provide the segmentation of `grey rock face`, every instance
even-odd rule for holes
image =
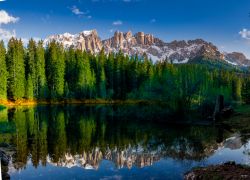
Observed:
[[[151,34],[147,34],[143,32],[138,32],[133,35],[131,31],[125,32],[120,32],[118,31],[114,33],[113,37],[105,40],[100,39],[96,30],[89,31],[84,31],[74,35],[66,33],[59,35],[53,35],[48,37],[44,40],[45,45],[54,40],[64,45],[64,47],[68,48],[72,47],[83,51],[87,51],[95,54],[101,51],[102,47],[107,55],[112,52],[116,53],[120,51],[130,56],[136,55],[143,56],[146,54],[153,62],[166,60],[170,62],[177,63],[186,63],[190,60],[201,57],[205,57],[209,59],[221,60],[229,63],[235,65],[246,66],[250,66],[250,60],[247,59],[244,54],[236,52],[230,53],[224,53],[220,52],[218,48],[213,44],[202,39],[198,39],[185,41],[174,41],[167,43],[160,39],[155,37]]]

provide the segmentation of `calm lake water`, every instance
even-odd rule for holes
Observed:
[[[162,179],[183,179],[183,174],[188,171],[197,166],[206,166],[212,164],[219,164],[228,161],[234,161],[244,164],[250,164],[250,141],[245,137],[236,132],[231,132],[223,127],[211,126],[202,126],[172,125],[161,123],[154,123],[157,121],[174,121],[163,114],[161,108],[142,107],[134,106],[62,106],[40,106],[35,108],[19,108],[0,111],[0,142],[3,144],[10,144],[12,147],[9,153],[12,157],[8,172],[12,179],[34,179],[38,180],[57,179]]]

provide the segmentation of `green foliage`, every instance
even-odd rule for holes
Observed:
[[[42,41],[36,42],[31,39],[26,49],[24,49],[20,40],[12,38],[9,42],[7,54],[2,42],[0,46],[0,62],[2,65],[0,68],[0,99],[5,99],[16,100],[24,98],[33,99],[47,99],[51,100],[72,99],[116,99],[121,100],[132,99],[139,100],[160,101],[168,104],[170,108],[176,111],[188,110],[193,107],[214,104],[215,100],[218,95],[223,95],[227,103],[234,101],[250,103],[250,87],[248,71],[230,65],[220,60],[212,60],[204,58],[199,58],[191,60],[189,64],[174,65],[164,61],[153,64],[145,55],[141,57],[135,56],[130,57],[123,54],[121,51],[116,54],[112,53],[105,55],[104,49],[96,55],[71,48],[65,50],[62,45],[54,41],[50,42],[45,49]]]
[[[29,74],[27,78],[26,85],[26,92],[25,97],[28,99],[33,99],[34,96],[33,91],[33,85],[32,76]]]
[[[34,86],[32,89],[32,92],[34,88],[34,94],[36,98],[38,96],[37,81],[37,74],[36,69],[37,71],[36,64],[36,42],[32,39],[31,39],[28,44],[26,57],[25,60],[25,74],[27,82],[29,80],[30,82],[25,83],[28,85],[32,84],[32,86]],[[33,96],[33,91],[32,93],[32,98]],[[30,86],[29,89],[31,89]],[[31,79],[28,79],[29,78]],[[26,88],[27,90],[27,87]],[[26,92],[27,94],[27,91]]]
[[[34,89],[34,94],[40,99],[44,99],[48,98],[49,94],[49,92],[48,87],[46,74],[45,69],[45,51],[43,47],[43,41],[39,41],[37,45],[35,58],[36,74],[36,86]]]
[[[4,42],[2,40],[0,43],[0,100],[6,100],[7,98],[7,83],[8,73],[6,67],[6,51],[4,46]]]
[[[242,86],[242,91],[241,93],[243,102],[248,103],[246,104],[250,104],[250,78],[245,78],[245,79]]]
[[[11,99],[16,100],[21,99],[24,97],[25,93],[25,74],[24,55],[24,50],[23,45],[21,40],[16,40],[18,39],[11,38],[8,44],[8,50],[6,60],[7,67],[8,73],[8,98]]]
[[[50,43],[47,50],[47,54],[46,65],[47,75],[48,85],[50,93],[50,98],[53,99],[58,99],[63,98],[64,92],[64,83],[65,69],[64,50],[62,46],[54,41]]]

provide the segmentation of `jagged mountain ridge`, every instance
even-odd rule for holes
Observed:
[[[186,63],[193,59],[200,57],[206,57],[210,59],[222,60],[228,63],[233,65],[246,66],[250,66],[250,60],[246,58],[244,54],[238,52],[226,53],[222,52],[213,44],[202,39],[198,39],[186,41],[174,41],[167,43],[160,39],[155,37],[151,34],[146,34],[142,32],[139,32],[133,35],[131,31],[124,33],[119,31],[115,32],[113,37],[105,40],[101,40],[96,30],[92,30],[88,31],[83,31],[79,33],[74,35],[67,33],[57,35],[53,35],[48,37],[44,40],[45,45],[54,40],[58,42],[63,44],[65,48],[74,47],[72,48],[88,51],[95,54],[101,51],[103,48],[107,54],[112,52],[116,53],[120,51],[128,55],[137,55],[141,56],[146,55],[150,58],[155,62],[159,60],[167,60],[174,63]]]
[[[93,53],[98,53],[103,47],[101,40],[96,30],[92,30],[90,31],[83,31],[77,34],[73,35],[74,34],[67,33],[56,35],[52,35],[48,37],[44,40],[44,43],[45,45],[54,40],[60,43],[62,43],[65,48],[69,48],[72,47],[77,49],[89,51]]]

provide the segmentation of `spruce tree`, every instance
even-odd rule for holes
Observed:
[[[31,39],[28,44],[27,49],[27,54],[25,60],[25,68],[26,80],[28,81],[28,78],[30,78],[29,81],[32,81],[25,84],[27,85],[32,83],[34,92],[32,93],[37,99],[38,95],[38,86],[37,75],[36,60],[36,42],[32,39]],[[26,87],[26,89],[31,89],[30,87]]]
[[[76,53],[74,49],[72,48],[70,48],[67,52],[66,50],[65,69],[65,87],[67,84],[67,88],[64,89],[67,89],[67,94],[66,92],[64,93],[68,95],[67,96],[72,98],[75,97],[76,83]]]
[[[34,88],[34,92],[36,92],[37,98],[41,99],[45,99],[48,98],[48,88],[46,75],[45,66],[45,51],[43,45],[43,41],[39,41],[37,45],[35,56],[36,75],[36,81],[35,79],[36,85],[35,83],[36,87]]]
[[[50,95],[52,99],[59,99],[63,97],[64,93],[64,82],[65,68],[64,53],[63,46],[54,41],[49,44],[48,48],[47,61],[47,65],[48,83],[50,91]]]
[[[237,101],[240,101],[241,99],[241,92],[242,84],[240,79],[236,77],[232,80],[232,87],[233,99]]]
[[[7,79],[8,75],[6,67],[6,50],[4,46],[4,42],[2,40],[0,43],[0,100],[6,100],[7,98]]]
[[[241,94],[243,102],[247,104],[250,104],[250,80],[249,78],[245,78],[244,81],[243,86],[242,84],[242,89]]]
[[[106,98],[106,78],[104,69],[103,67],[101,71],[100,82],[100,97],[102,98]]]
[[[33,89],[33,82],[31,74],[28,74],[28,76],[26,82],[26,92],[25,96],[26,98],[31,100],[31,98],[32,100],[34,96]]]
[[[95,81],[96,83],[94,72],[92,72],[90,65],[90,61],[87,53],[85,52],[82,53],[81,51],[77,50],[76,53],[76,75],[76,86],[78,90],[78,98],[91,98],[95,93]]]
[[[25,93],[25,76],[24,57],[24,53],[23,44],[21,40],[18,40],[14,38],[11,38],[8,44],[7,61],[6,61],[8,73],[8,97],[12,100],[16,100],[21,99],[24,97]]]

